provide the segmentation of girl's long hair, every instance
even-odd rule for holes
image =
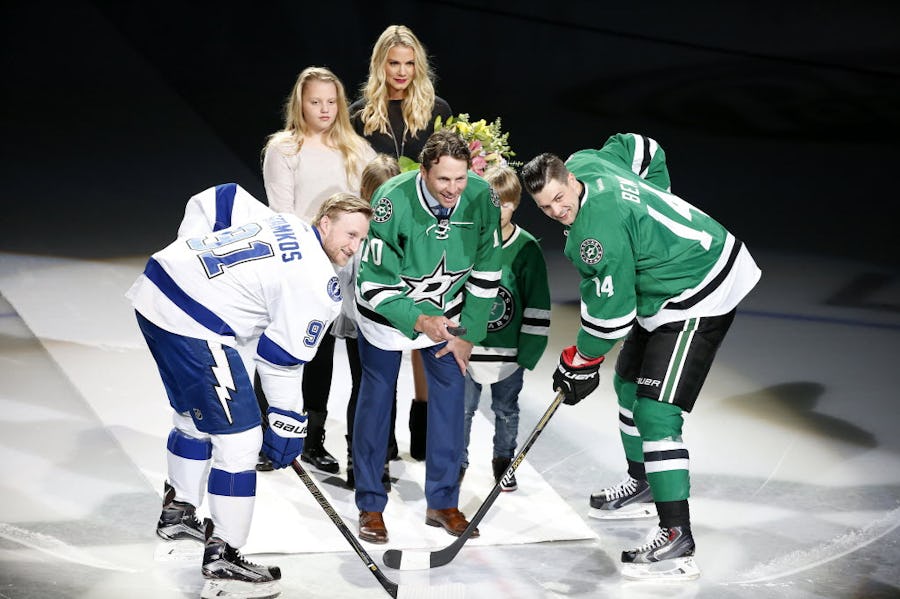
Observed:
[[[303,114],[303,94],[309,81],[318,81],[334,83],[337,94],[337,115],[331,126],[323,134],[323,143],[327,146],[338,150],[343,155],[348,185],[355,188],[358,184],[360,167],[365,162],[364,149],[367,142],[355,132],[350,122],[347,100],[344,86],[338,77],[326,67],[307,67],[299,75],[293,88],[284,105],[284,128],[269,137],[263,152],[271,145],[276,144],[290,148],[292,154],[299,152],[310,127]]]

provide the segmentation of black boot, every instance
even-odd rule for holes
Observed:
[[[426,455],[427,415],[427,401],[419,401],[413,400],[411,406],[409,423],[410,433],[410,453],[413,458],[420,461],[425,459]]]
[[[335,458],[325,450],[324,445],[326,412],[321,412],[307,411],[308,421],[307,434],[301,456],[302,461],[310,464],[315,468],[326,473],[334,474],[339,472],[339,464]]]
[[[345,486],[349,489],[355,489],[355,477],[353,469],[352,450],[351,437],[348,435],[344,435],[347,442],[347,457],[346,480]]]
[[[258,459],[257,463],[255,467],[256,471],[260,472],[264,472],[273,471],[274,467],[270,459],[266,456],[264,452],[260,451],[258,455]]]
[[[389,466],[389,462],[385,462],[382,475],[382,484],[385,492],[390,492],[391,488],[391,482]]]

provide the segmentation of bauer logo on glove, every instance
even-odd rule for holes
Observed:
[[[307,431],[306,420],[301,423],[292,418],[283,420],[278,418],[269,422],[272,428],[280,429],[284,434],[281,436],[306,437]]]
[[[561,353],[558,365],[553,375],[553,388],[561,390],[565,396],[563,402],[569,405],[576,404],[596,389],[599,384],[599,367],[604,361],[604,355],[596,358],[588,358],[578,353],[575,345],[563,349]]]
[[[284,468],[300,455],[307,432],[307,415],[287,410],[281,410],[270,406],[267,413],[269,425],[263,432],[263,443],[262,450],[276,469]]]

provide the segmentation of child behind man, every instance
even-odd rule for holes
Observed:
[[[518,487],[514,476],[501,480],[515,454],[519,415],[518,397],[523,384],[524,370],[534,368],[547,346],[550,322],[550,296],[546,265],[538,241],[528,232],[510,221],[519,204],[521,195],[521,185],[515,171],[507,166],[490,168],[484,176],[501,199],[502,272],[499,290],[489,318],[487,337],[473,348],[466,377],[465,414],[465,440],[466,450],[462,464],[461,478],[469,464],[468,449],[472,418],[478,406],[483,385],[490,385],[495,422],[492,468],[495,482],[501,483],[501,491],[514,491]]]
[[[351,391],[347,407],[347,477],[346,486],[351,489],[355,488],[355,479],[352,462],[352,448],[353,428],[362,370],[359,358],[357,336],[355,298],[356,277],[359,267],[361,252],[357,252],[352,261],[338,273],[344,299],[340,315],[332,327],[332,333],[335,337],[345,339],[351,374]],[[396,158],[383,154],[378,154],[362,171],[360,185],[360,197],[370,203],[376,190],[387,180],[401,172]],[[381,482],[387,491],[391,488],[389,466],[386,462]],[[392,446],[396,453],[396,441],[392,423],[389,439],[389,456]],[[393,424],[395,418],[395,412],[390,420]],[[396,412],[396,398],[393,411]]]

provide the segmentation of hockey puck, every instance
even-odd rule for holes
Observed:
[[[455,336],[459,336],[466,335],[467,331],[466,327],[460,326],[447,326],[447,330],[451,335]]]

